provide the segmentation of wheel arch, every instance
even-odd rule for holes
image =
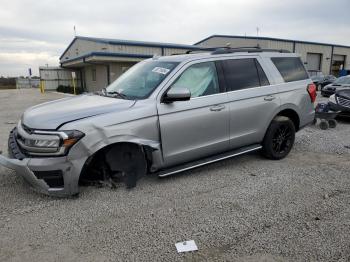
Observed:
[[[299,115],[295,110],[288,108],[289,109],[284,109],[275,115],[274,118],[278,116],[284,116],[290,118],[293,123],[296,131],[298,131],[300,127],[300,119]]]
[[[158,144],[154,141],[150,141],[139,139],[120,139],[108,144],[101,144],[95,147],[94,146],[95,150],[90,150],[90,156],[86,160],[83,166],[79,176],[79,183],[84,177],[88,176],[89,168],[96,163],[110,150],[115,147],[121,146],[130,145],[135,148],[139,148],[143,153],[147,162],[147,170],[149,171],[151,168],[154,160],[153,157],[153,152],[159,150]]]

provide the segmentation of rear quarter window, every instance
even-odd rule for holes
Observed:
[[[244,58],[242,59],[236,59],[224,60],[222,61],[223,69],[224,74],[228,91],[232,91],[263,86],[270,84],[265,74],[258,61],[254,58]]]
[[[289,82],[303,80],[308,79],[308,75],[299,57],[275,57],[270,59],[272,60],[272,61],[280,73],[283,78],[285,82]]]

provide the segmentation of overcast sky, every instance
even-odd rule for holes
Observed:
[[[212,34],[222,34],[256,36],[256,26],[260,28],[260,36],[324,42],[337,44],[350,45],[350,0],[235,0],[168,0],[129,1],[121,0],[116,1],[98,0],[76,0],[72,1],[64,0],[0,0],[0,76],[12,76],[27,75],[28,69],[32,67],[34,74],[38,74],[38,66],[47,64],[51,66],[58,65],[58,58],[74,37],[73,27],[76,26],[77,35],[134,40],[192,44]]]

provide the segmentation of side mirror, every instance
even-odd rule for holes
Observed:
[[[162,100],[162,102],[167,103],[171,103],[177,101],[186,101],[190,100],[191,96],[191,93],[189,89],[187,88],[171,88],[164,96]]]

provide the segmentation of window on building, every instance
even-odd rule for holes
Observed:
[[[175,82],[172,86],[172,88],[179,88],[184,87],[189,89],[191,93],[191,97],[197,97],[215,94],[220,92],[217,74],[215,64],[214,62],[206,62],[202,63],[195,64],[186,69],[181,75]]]
[[[299,57],[275,57],[270,59],[272,60],[272,61],[280,73],[283,78],[285,82],[289,82],[303,80],[308,78],[308,75]]]
[[[92,74],[92,81],[96,81],[96,68],[93,68],[92,71],[91,76]]]
[[[263,70],[258,62],[253,58],[246,59],[238,59],[224,60],[222,63],[227,87],[228,91],[232,91],[237,90],[249,88],[259,87],[261,85],[269,85],[268,80]]]

